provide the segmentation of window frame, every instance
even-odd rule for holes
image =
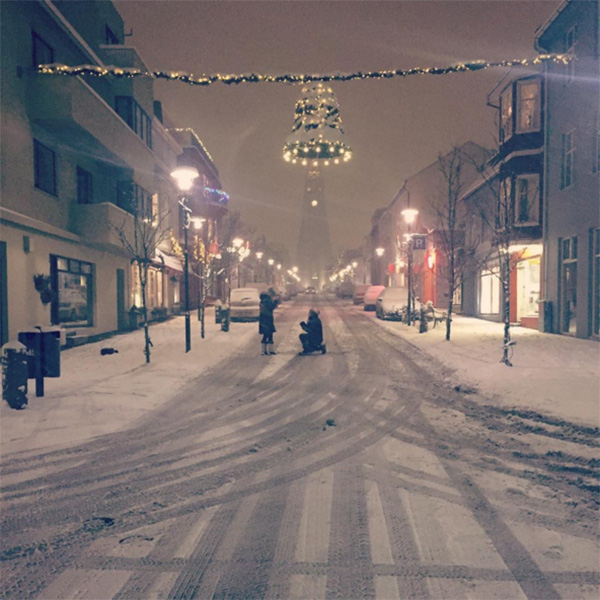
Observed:
[[[521,80],[516,82],[516,116],[515,133],[519,134],[524,133],[539,132],[541,128],[541,83],[539,79],[528,79],[526,80]],[[536,92],[535,97],[531,99],[534,103],[534,117],[535,117],[533,125],[529,127],[521,127],[521,118],[524,113],[523,112],[524,100],[522,94],[522,89],[527,86],[535,86]]]
[[[540,224],[540,213],[539,209],[540,195],[540,175],[537,173],[516,174],[514,187],[515,191],[514,198],[513,223],[515,227],[519,227],[536,226]],[[528,219],[520,221],[521,209],[521,196],[520,181],[528,181],[527,192],[527,200],[528,208],[527,213]],[[533,182],[535,186],[534,198],[530,199],[530,194],[531,186],[529,182]],[[532,213],[535,218],[531,219]]]
[[[575,135],[575,129],[562,134],[561,141],[561,172],[560,189],[565,189],[571,187],[575,182],[575,173],[574,173],[576,149],[574,141]],[[567,140],[569,140],[569,146],[567,149]]]
[[[51,320],[53,325],[60,325],[64,327],[92,327],[94,323],[94,285],[95,273],[94,264],[89,262],[70,258],[60,255],[50,254],[50,270],[53,289],[55,293],[51,306]],[[60,319],[60,300],[59,277],[59,273],[64,273],[85,278],[86,307],[87,321],[84,325],[81,321],[74,322],[73,320]]]
[[[77,191],[77,204],[93,204],[93,178],[92,173],[79,166],[76,167]]]
[[[500,124],[499,131],[500,143],[505,143],[514,134],[513,118],[514,114],[513,103],[513,97],[514,97],[512,84],[504,89],[500,95]]]
[[[127,124],[149,148],[152,148],[152,120],[133,96],[117,95],[114,100],[115,111]]]
[[[42,143],[38,139],[34,138],[34,187],[39,190],[56,197],[58,194],[57,178],[56,161],[56,152],[51,148]],[[43,156],[48,155],[51,159],[50,166],[52,172],[47,174],[51,177],[49,189],[44,187],[46,178],[43,174]]]

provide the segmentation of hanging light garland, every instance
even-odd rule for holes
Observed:
[[[566,64],[573,59],[573,55],[561,54],[542,54],[536,57],[524,59],[509,59],[498,61],[475,60],[444,67],[416,67],[408,69],[383,70],[362,72],[319,74],[283,74],[279,75],[249,74],[219,74],[195,76],[191,73],[179,71],[147,71],[134,68],[106,67],[91,65],[68,66],[56,63],[38,65],[35,71],[42,74],[77,76],[88,75],[98,77],[134,78],[138,77],[178,81],[199,86],[208,86],[215,83],[221,83],[229,85],[244,83],[274,83],[303,84],[315,82],[350,81],[356,80],[387,79],[417,75],[443,75],[452,73],[471,72],[497,67],[520,67],[537,65],[547,62]]]

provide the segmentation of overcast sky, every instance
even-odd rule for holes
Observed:
[[[125,22],[126,31],[134,29],[127,43],[136,47],[150,69],[181,70],[196,74],[260,72],[269,74],[292,73],[318,73],[437,66],[477,59],[495,60],[534,57],[533,35],[560,4],[560,0],[505,0],[279,1],[120,0],[115,3]],[[333,245],[335,252],[360,245],[369,230],[372,211],[389,203],[405,179],[434,162],[440,152],[469,139],[490,147],[495,134],[493,109],[486,107],[486,95],[506,70],[492,69],[482,72],[435,76],[420,76],[382,81],[356,81],[331,85],[338,98],[347,139],[354,151],[351,162],[325,170],[325,191]],[[193,127],[213,157],[233,209],[241,212],[242,218],[267,236],[267,240],[286,245],[294,255],[299,232],[305,175],[303,167],[282,160],[282,145],[292,126],[294,105],[302,90],[299,85],[269,84],[214,85],[204,89],[174,82],[158,82],[156,93],[177,125]]]

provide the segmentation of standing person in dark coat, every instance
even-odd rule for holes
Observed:
[[[274,321],[273,312],[277,305],[277,303],[270,294],[264,292],[260,294],[259,332],[262,336],[262,355],[273,355],[277,353],[274,350],[273,334],[276,332]]]
[[[326,347],[323,341],[322,323],[319,317],[319,313],[315,309],[310,309],[307,322],[301,322],[300,324],[305,333],[300,334],[299,337],[303,347],[301,354],[307,354],[311,352],[320,351],[324,354],[326,353]]]

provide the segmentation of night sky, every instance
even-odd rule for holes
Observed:
[[[195,73],[318,73],[437,66],[477,59],[495,60],[534,57],[533,35],[560,4],[559,0],[396,1],[272,2],[255,1],[231,2],[124,0],[114,3],[134,35],[125,41],[136,47],[150,69],[179,70]],[[330,84],[338,98],[346,136],[354,152],[351,162],[325,170],[325,190],[334,252],[360,245],[369,231],[373,210],[389,203],[405,179],[435,161],[440,152],[470,140],[492,147],[495,139],[494,110],[486,106],[486,95],[507,70],[491,69],[483,72],[375,81],[360,81]],[[230,206],[269,241],[286,246],[294,254],[299,233],[305,172],[303,167],[282,161],[282,145],[292,126],[294,105],[300,95],[301,85],[267,84],[214,85],[204,89],[174,82],[158,82],[155,93],[176,125],[193,127],[213,157],[224,189],[231,195]]]

